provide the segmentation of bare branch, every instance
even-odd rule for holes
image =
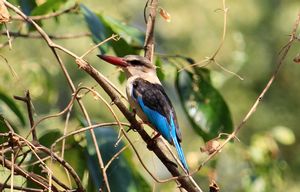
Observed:
[[[56,56],[55,48],[59,48],[68,54],[72,55],[76,60],[78,65],[82,69],[95,79],[98,83],[110,97],[115,105],[116,105],[131,124],[133,129],[135,129],[141,136],[145,142],[149,144],[151,142],[151,138],[143,128],[139,122],[135,119],[135,115],[129,111],[123,103],[115,90],[107,81],[103,76],[103,75],[85,61],[80,59],[80,57],[70,51],[66,49],[61,46],[59,46],[52,41],[43,30],[43,29],[32,20],[22,13],[19,9],[8,2],[5,2],[5,4],[8,8],[12,10],[24,18],[28,22],[32,24],[42,36]],[[198,187],[190,180],[189,176],[182,175],[174,164],[170,163],[171,161],[164,153],[157,144],[154,144],[152,149],[153,151],[163,163],[171,173],[174,176],[179,176],[178,180],[183,188],[190,192],[199,191]],[[146,52],[153,54],[153,48]],[[76,88],[71,86],[74,93]],[[152,8],[152,12],[157,10]],[[59,63],[62,62],[58,59]],[[71,84],[72,82],[67,81]],[[152,1],[157,2],[156,0]]]
[[[33,16],[29,16],[29,18],[36,21],[48,19],[59,16],[63,14],[71,12],[77,9],[78,8],[78,4],[76,2],[74,5],[70,7],[63,10],[60,10],[56,12],[51,13],[44,15]],[[19,20],[21,21],[26,20],[22,17],[18,16],[12,16],[11,19],[14,20]]]
[[[73,92],[77,91],[76,90],[74,84],[62,60],[56,51],[55,47],[52,45],[55,45],[44,30],[36,23],[29,17],[25,15],[22,11],[13,5],[6,1],[4,2],[7,7],[12,10],[20,16],[25,20],[33,25],[47,43],[51,50],[55,56],[63,72],[72,91]],[[92,128],[90,131],[92,138],[93,143],[95,148],[98,160],[100,167],[104,167],[102,157],[99,149],[97,143],[96,137],[94,132]],[[89,126],[92,125],[88,114],[81,100],[77,98],[78,103],[83,114]],[[110,190],[108,182],[106,182],[106,187],[108,191],[109,192],[110,192]],[[106,173],[104,171],[102,176],[106,177]]]
[[[15,169],[13,170],[19,174],[19,175],[23,176],[23,177],[28,179],[40,186],[44,189],[48,189],[49,187],[46,180],[41,180],[39,176],[33,173],[29,173],[10,161],[6,159],[3,157],[0,158],[0,162],[1,164],[3,163],[6,168],[11,169]],[[54,190],[52,191],[58,191],[56,190],[52,189]]]
[[[13,185],[13,186],[6,184],[5,185],[0,183],[0,188],[5,189],[5,188],[9,188],[13,187],[13,190],[21,191],[32,192],[41,192],[41,189],[30,188],[26,187],[21,187]]]
[[[118,35],[114,34],[112,36],[97,44],[92,47],[81,56],[80,59],[82,59],[86,56],[91,52],[100,46],[104,44],[112,39],[116,41],[118,41],[120,38]]]
[[[154,46],[154,29],[156,16],[157,12],[158,0],[148,0],[146,5],[145,9],[148,7],[150,9],[148,18],[147,22],[147,26],[145,39],[144,46],[144,52],[145,50],[144,56],[150,60],[151,61],[153,60]]]
[[[86,33],[73,34],[57,35],[48,35],[50,39],[62,40],[63,39],[73,39],[78,38],[91,36],[92,35],[88,32],[84,32]],[[9,33],[11,37],[18,37],[27,38],[40,39],[43,37],[39,34],[31,33],[13,32],[9,31],[8,33]],[[7,35],[7,33],[5,32],[1,32],[1,35]]]
[[[262,91],[242,121],[228,137],[208,158],[204,160],[198,168],[192,173],[191,172],[192,175],[199,171],[202,167],[218,153],[222,150],[225,145],[231,140],[237,137],[237,135],[240,130],[245,124],[248,120],[255,112],[258,106],[261,102],[267,92],[276,78],[278,74],[280,69],[283,65],[283,61],[284,61],[291,47],[293,42],[295,42],[295,40],[297,40],[296,34],[300,21],[300,12],[298,12],[298,16],[293,26],[293,28],[289,40],[283,48],[276,67],[271,77]]]
[[[120,124],[118,123],[120,122],[113,122],[109,123],[101,123],[86,127],[73,131],[59,138],[54,142],[53,143],[51,146],[51,148],[54,148],[57,143],[70,136],[72,136],[86,131],[92,129],[100,127],[111,126]],[[131,126],[127,123],[121,123],[124,126],[129,126],[127,127]]]
[[[31,99],[29,90],[26,90],[25,93],[25,97],[15,96],[14,97],[15,99],[20,100],[26,103],[28,115],[30,123],[30,127],[32,128],[34,124],[33,115]],[[33,141],[38,142],[37,136],[36,134],[36,130],[34,129],[32,129],[32,135]]]

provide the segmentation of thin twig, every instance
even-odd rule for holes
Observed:
[[[4,23],[4,25],[6,30],[5,34],[6,33],[8,40],[8,44],[10,49],[12,49],[12,41],[10,33],[7,27],[6,23]]]
[[[40,119],[36,122],[35,123],[32,127],[31,129],[25,138],[29,138],[28,137],[32,131],[33,130],[43,121],[47,119],[54,118],[54,117],[58,117],[66,113],[73,104],[77,96],[82,89],[85,89],[81,87],[76,90],[76,91],[73,95],[70,101],[66,107],[65,109],[60,112],[56,114],[48,115]]]
[[[104,168],[106,171],[108,169],[110,165],[113,161],[114,160],[126,149],[128,148],[128,145],[125,145],[124,147],[120,149],[117,153],[114,154],[112,158],[108,161]]]
[[[114,88],[108,84],[107,80],[102,77],[103,75],[96,70],[90,65],[85,61],[81,60],[79,64],[77,60],[77,63],[80,68],[84,70],[93,77],[110,97],[115,105],[117,106],[124,115],[130,122],[132,126],[141,136],[146,143],[151,143],[151,138],[135,118],[135,115],[129,111],[127,107],[123,104]],[[157,144],[154,144],[152,149],[161,161],[162,161],[173,176],[179,176],[178,180],[183,188],[190,192],[199,191],[197,187],[195,187],[193,182],[187,177],[182,175],[174,165],[169,163],[170,161],[164,153]],[[9,3],[10,2],[5,1],[5,5],[12,10],[24,18],[28,22],[32,24],[43,37],[46,42],[50,48],[54,51],[56,51],[52,49],[58,48],[63,49],[64,53],[70,54],[76,59],[80,58],[77,55],[66,49],[61,46],[59,46],[52,41],[43,30],[42,28],[29,18],[25,15],[16,7]],[[71,89],[75,92],[75,86]],[[153,53],[153,51],[150,52]]]
[[[25,15],[22,11],[13,5],[5,1],[6,2],[4,2],[7,7],[11,9],[25,20],[33,25],[47,43],[51,50],[55,56],[63,72],[72,91],[73,92],[77,91],[76,90],[74,84],[64,64],[63,64],[62,60],[58,54],[55,49],[54,44],[49,37],[42,28],[29,17]],[[100,150],[98,147],[96,138],[95,134],[92,129],[90,131],[92,138],[93,143],[95,148],[98,160],[100,167],[103,165],[103,162]],[[77,99],[79,105],[81,110],[89,125],[91,125],[91,121],[87,112],[81,100]],[[107,182],[106,185],[108,192],[110,192],[109,184]]]
[[[33,173],[29,173],[10,161],[4,158],[0,158],[1,163],[3,163],[4,164],[6,168],[11,169],[12,169],[12,167],[14,167],[13,169],[18,173],[18,175],[24,176],[23,177],[28,179],[40,186],[44,188],[44,189],[48,189],[47,181],[45,184],[45,182],[40,180],[37,175]]]
[[[222,38],[219,45],[217,49],[214,53],[214,54],[209,58],[214,59],[221,49],[222,48],[225,41],[226,34],[227,28],[227,22],[228,8],[226,6],[226,0],[222,0],[222,6],[223,6],[222,10],[224,14],[223,21],[223,29]]]
[[[4,56],[0,55],[0,57],[4,60],[8,67],[10,72],[11,72],[12,76],[16,78],[16,79],[20,79],[19,78],[16,72],[12,66],[10,65],[8,61]]]
[[[13,97],[16,99],[22,101],[26,103],[28,116],[30,124],[30,128],[32,128],[34,124],[33,114],[32,107],[31,99],[29,90],[26,90],[25,93],[25,97],[15,96]],[[32,135],[33,141],[38,142],[37,136],[36,134],[36,130],[34,129],[32,129]]]
[[[218,153],[219,153],[228,142],[237,137],[237,135],[240,130],[245,124],[248,120],[255,112],[258,106],[269,89],[276,78],[278,74],[280,69],[283,65],[284,64],[283,62],[287,55],[292,45],[292,44],[296,39],[296,34],[300,21],[300,11],[296,20],[293,26],[293,27],[290,38],[288,42],[284,47],[280,56],[276,67],[271,77],[267,83],[265,87],[260,94],[250,109],[241,122],[235,129],[228,137],[211,155],[206,158],[196,170],[192,173],[190,174],[192,175],[196,173],[210,160]]]
[[[10,187],[11,192],[13,192],[14,188],[13,189],[14,183],[14,166],[12,166],[11,169],[11,189]],[[14,159],[14,154],[12,151],[11,156],[11,158],[12,162],[10,163],[14,164],[15,162],[14,161],[15,157]]]
[[[25,164],[19,167],[23,168],[26,168],[31,166],[36,165],[40,163],[40,160],[38,160],[27,164]],[[40,159],[43,161],[43,162],[51,158],[51,156],[47,156],[43,158]]]
[[[84,132],[88,130],[97,128],[110,126],[117,125],[120,123],[118,122],[112,122],[108,123],[101,123],[86,127],[73,131],[61,137],[54,141],[52,145],[51,146],[52,150],[54,148],[57,143],[70,136],[71,136]],[[119,122],[124,126],[125,126],[129,127],[130,125],[131,124]]]
[[[74,5],[70,7],[63,10],[60,10],[56,12],[50,13],[45,15],[29,16],[29,18],[36,21],[48,19],[55,17],[57,17],[63,14],[68,13],[72,11],[77,9],[78,8],[78,4],[76,2]],[[19,21],[27,20],[23,18],[25,17],[16,16],[12,16],[11,19],[14,20],[21,20]]]
[[[13,186],[6,184],[5,185],[0,183],[0,188],[6,189],[4,188],[9,188],[13,187],[14,190],[22,191],[25,192],[23,191],[30,192],[41,192],[41,189],[38,189],[26,187],[21,187],[13,185]]]
[[[66,117],[65,124],[63,132],[63,135],[66,135],[67,133],[68,125],[71,114],[71,110],[72,111],[73,106],[72,104],[68,110],[67,116]],[[61,158],[64,159],[65,145],[66,141],[65,138],[62,142],[61,154]],[[70,176],[67,170],[65,169],[64,169],[67,175],[68,180],[71,187],[71,183]]]
[[[91,36],[91,33],[87,32],[84,33],[74,34],[56,35],[48,35],[50,39],[62,40],[63,39],[73,39],[78,38]],[[13,32],[10,31],[9,33],[11,37],[19,37],[26,38],[39,39],[44,38],[39,34],[31,33]],[[6,32],[1,32],[1,35],[6,35]]]
[[[212,56],[206,58],[202,60],[189,65],[187,65],[179,69],[178,72],[180,72],[189,68],[196,67],[196,66],[200,68],[205,67],[210,64],[212,63],[215,64],[224,71],[237,77],[241,80],[243,80],[243,78],[239,75],[234,72],[227,69],[216,61],[216,57],[222,48],[224,44],[226,36],[227,26],[227,20],[228,10],[229,10],[226,6],[226,0],[222,0],[222,9],[217,9],[223,11],[224,15],[223,20],[223,30],[221,40],[218,47],[217,48],[212,55]]]
[[[58,178],[53,175],[51,175],[51,179],[55,182],[65,190],[68,191],[71,189],[63,183]],[[42,169],[42,172],[46,172],[48,175],[48,171],[44,169],[46,168],[42,167],[43,171]],[[49,187],[50,186],[53,184],[49,183]]]
[[[88,89],[96,96],[101,100],[104,102],[104,103],[108,108],[112,114],[118,124],[118,125],[120,129],[120,130],[124,130],[121,123],[120,122],[120,121],[112,108],[109,104],[99,93],[92,89],[86,88]],[[103,180],[105,183],[108,190],[108,191],[110,190],[109,187],[109,182],[107,176],[105,167],[103,162],[101,163],[103,163],[100,167],[102,171],[103,179]]]
[[[81,59],[82,59],[86,56],[91,52],[100,46],[109,41],[113,39],[113,40],[118,41],[120,38],[118,35],[114,34],[112,36],[97,44],[92,47],[83,54],[80,58]]]
[[[52,153],[50,155],[49,149],[46,148],[38,144],[37,145],[37,146],[32,145],[29,141],[22,137],[16,134],[13,134],[14,141],[17,142],[21,147],[22,143],[21,142],[25,143],[30,149],[34,155],[38,158],[40,163],[47,169],[48,175],[52,176],[52,172],[40,158],[37,154],[36,152],[41,151],[43,151],[55,158],[56,160],[68,170],[76,182],[78,187],[78,191],[84,191],[79,178],[76,173],[72,168],[72,167],[68,165],[65,161],[60,159],[59,157]],[[34,178],[40,182],[45,183],[46,181],[44,178],[38,175],[37,174]],[[55,187],[51,185],[51,180],[49,180],[49,184],[47,189],[55,191],[57,191]],[[57,183],[61,186],[63,187],[65,186],[60,183]],[[20,174],[19,171],[18,174]]]
[[[49,149],[45,147],[40,145],[39,147],[39,151],[40,150],[51,156],[64,167],[65,167],[72,176],[78,188],[78,191],[82,192],[85,191],[82,185],[81,181],[79,177],[73,168],[63,159],[58,156]]]

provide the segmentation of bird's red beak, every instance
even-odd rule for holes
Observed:
[[[123,58],[114,56],[102,55],[97,55],[98,57],[107,62],[114,65],[122,67],[127,67],[128,65],[128,64]]]

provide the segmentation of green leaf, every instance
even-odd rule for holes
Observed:
[[[66,142],[64,156],[64,160],[70,164],[76,172],[80,178],[82,178],[85,170],[87,169],[87,166],[83,166],[85,165],[85,159],[83,158],[85,154],[84,153],[84,149],[79,145],[77,141],[75,141],[74,136],[71,136],[66,138]],[[48,148],[51,148],[52,144],[59,138],[63,135],[62,134],[60,130],[54,129],[49,129],[44,131],[43,135],[39,138],[39,143]],[[61,143],[63,142],[60,142],[55,146],[58,151],[61,151]]]
[[[80,3],[80,7],[83,14],[88,27],[92,34],[92,38],[95,44],[99,43],[106,39],[108,36],[106,30],[107,32],[107,30],[104,25],[96,14],[95,14],[88,8],[85,5],[81,4]],[[99,47],[101,54],[105,54],[108,50],[108,48],[107,44],[105,44]]]
[[[98,15],[101,21],[105,26],[107,30],[107,36],[111,36],[112,34],[116,34],[120,35],[121,39],[118,41],[110,41],[109,43],[115,51],[116,55],[121,56],[132,54],[139,54],[140,51],[133,47],[142,47],[143,45],[144,34],[141,31],[134,27],[128,25],[111,17],[106,16],[102,15]]]
[[[17,128],[10,122],[0,113],[0,133],[4,133],[10,131],[10,128],[8,126],[10,126],[14,131],[14,132],[18,134],[19,132]],[[4,138],[0,137],[0,143],[3,143],[4,139],[3,141]],[[7,124],[8,122],[8,125]]]
[[[87,170],[87,167],[85,158],[81,158],[85,156],[85,153],[83,147],[81,147],[74,139],[71,143],[69,138],[66,143],[69,148],[66,150],[65,151],[64,159],[71,165],[76,172],[79,177],[82,178],[84,174],[84,171]],[[71,148],[69,147],[72,146]]]
[[[124,72],[122,70],[119,74],[118,79],[121,84],[125,82],[126,78],[126,76]]]
[[[220,133],[231,133],[233,130],[233,125],[230,112],[228,107],[226,103],[221,95],[212,85],[210,81],[210,77],[208,69],[196,69],[195,75],[189,72],[184,71],[178,74],[176,80],[176,86],[180,99],[182,105],[184,110],[190,121],[193,126],[194,130],[207,141],[215,137]]]
[[[9,127],[7,126],[5,122],[5,118],[0,114],[0,133],[5,133],[9,131]],[[4,144],[2,143],[6,142],[7,139],[4,137],[0,137],[0,144]]]
[[[294,132],[289,128],[284,126],[277,126],[272,129],[272,134],[275,139],[280,143],[284,145],[291,145],[295,143],[296,139]]]
[[[144,34],[143,32],[134,27],[128,25],[123,22],[120,21],[108,16],[101,15],[100,18],[104,24],[105,23],[114,33],[119,34],[121,38],[124,39],[127,44],[134,46],[143,46]]]
[[[25,124],[25,119],[22,113],[17,105],[13,99],[9,97],[4,93],[0,91],[0,101],[4,102],[14,113],[18,118],[20,122],[24,127]]]
[[[23,12],[27,15],[31,15],[31,13],[37,6],[36,2],[34,1],[36,0],[19,0],[19,3]],[[27,24],[28,30],[30,31],[34,31],[35,29],[32,24],[28,23]],[[37,21],[37,22],[40,26],[42,25],[41,21]]]
[[[58,130],[46,130],[43,135],[39,138],[39,143],[46,147],[50,148],[53,143],[53,142],[57,141],[55,140],[62,136],[62,133]]]
[[[165,78],[165,73],[164,75],[162,67],[163,65],[161,60],[158,56],[156,59],[155,65],[157,66],[157,70],[155,71],[157,71],[157,75],[160,80],[164,80]]]
[[[9,129],[10,128],[6,125],[5,121],[5,117],[4,119],[3,115],[0,114],[0,132],[2,132],[3,133],[8,131]]]
[[[47,0],[46,2],[37,7],[33,10],[32,9],[31,15],[42,15],[48,13],[52,11],[58,10],[62,4],[63,4],[68,1],[66,0]]]
[[[144,34],[136,28],[128,25],[122,22],[107,16],[102,15],[98,15],[82,4],[80,4],[81,10],[85,18],[87,24],[92,34],[93,42],[97,43],[101,42],[112,35],[112,34],[116,34],[120,35],[121,39],[117,41],[111,41],[99,47],[102,54],[106,53],[108,50],[108,45],[110,45],[118,56],[122,56],[130,54],[139,54],[139,50],[134,47],[142,47],[143,45]]]
[[[138,172],[131,162],[131,155],[128,151],[124,151],[119,157],[114,160],[108,169],[107,172],[108,179],[111,191],[125,192],[132,191],[132,192],[139,191],[151,191],[151,187]],[[112,128],[108,127],[103,127],[98,129],[94,129],[97,140],[98,146],[105,164],[111,159],[113,155],[117,153],[124,145],[122,141],[116,147],[115,144],[118,139],[118,134]],[[103,178],[99,166],[94,146],[89,132],[86,132],[87,136],[87,155],[88,159],[87,161],[91,177],[94,183],[97,187],[98,190],[100,187],[105,188],[103,182]]]

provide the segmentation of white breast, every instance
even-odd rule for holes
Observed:
[[[143,112],[136,100],[134,98],[132,94],[133,94],[133,81],[137,78],[139,77],[137,76],[133,76],[129,78],[127,82],[126,88],[126,92],[128,100],[130,105],[136,112],[139,117],[145,122],[149,121],[148,120],[146,116]]]

